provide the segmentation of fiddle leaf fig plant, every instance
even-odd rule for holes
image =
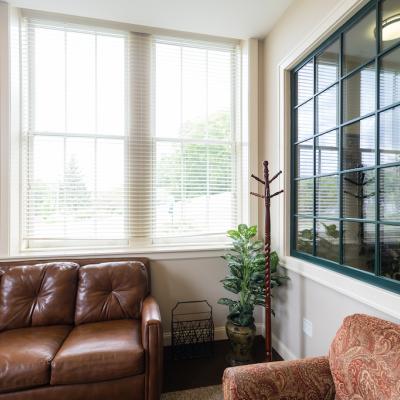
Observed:
[[[257,227],[240,224],[236,230],[231,230],[227,232],[227,236],[232,239],[232,247],[222,258],[226,260],[231,274],[221,280],[224,288],[230,292],[236,295],[236,299],[224,298],[219,299],[218,303],[229,307],[228,319],[237,326],[250,326],[254,324],[254,308],[256,305],[265,306],[265,256],[263,251],[264,243],[255,239],[257,232]],[[271,253],[271,288],[280,286],[287,277],[279,274],[278,270],[279,260],[278,254],[275,251]]]

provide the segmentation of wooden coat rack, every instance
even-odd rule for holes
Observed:
[[[270,195],[270,184],[283,172],[280,171],[274,175],[270,180],[269,175],[269,165],[268,161],[263,161],[264,173],[264,181],[253,174],[250,176],[260,183],[264,185],[264,194],[262,195],[252,192],[251,195],[264,199],[265,209],[265,240],[264,244],[265,262],[265,335],[266,357],[267,362],[272,361],[271,317],[271,261],[270,257],[271,253],[271,223],[270,212],[271,198],[272,198],[284,192],[280,190]]]

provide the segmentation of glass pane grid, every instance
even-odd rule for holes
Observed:
[[[400,38],[385,44],[387,31],[381,32],[383,19],[395,8],[400,12],[400,3],[396,0],[386,0],[382,2],[371,1],[342,32],[334,33],[335,39],[328,39],[327,44],[316,51],[312,59],[314,74],[313,80],[314,93],[293,106],[295,111],[308,103],[313,105],[312,134],[295,137],[297,150],[293,164],[298,172],[291,177],[301,189],[313,182],[313,200],[298,193],[297,202],[303,208],[293,208],[293,222],[297,225],[293,250],[318,259],[320,264],[360,277],[368,275],[378,284],[400,291],[400,285],[395,287],[395,281],[400,281],[400,199],[400,155],[400,136],[398,132],[400,125]],[[313,249],[304,247],[304,235],[308,236]]]

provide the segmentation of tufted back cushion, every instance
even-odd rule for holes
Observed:
[[[147,270],[143,263],[132,261],[130,262],[124,261],[122,262],[114,262],[82,266],[79,271],[79,280],[76,305],[75,318],[75,324],[77,325],[85,323],[121,319],[135,319],[140,318],[142,303],[149,291]]]
[[[34,326],[38,326],[62,324],[73,324],[78,272],[79,264],[58,262],[53,263],[11,267],[2,273],[0,287],[0,331],[4,330]]]
[[[356,314],[346,318],[332,343],[329,356],[331,372],[335,383],[336,395],[336,400],[353,400],[357,399],[374,400],[400,400],[400,325],[365,315]]]

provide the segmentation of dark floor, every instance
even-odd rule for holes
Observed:
[[[229,344],[228,340],[214,342],[214,355],[211,357],[188,360],[182,360],[176,361],[172,360],[170,347],[166,347],[164,353],[164,386],[163,391],[166,392],[220,384],[222,379],[222,375],[225,368],[229,366],[228,362],[226,358],[229,351]],[[263,362],[265,359],[265,342],[263,336],[257,336],[254,348],[254,362]],[[273,351],[273,361],[282,360],[279,354]]]

